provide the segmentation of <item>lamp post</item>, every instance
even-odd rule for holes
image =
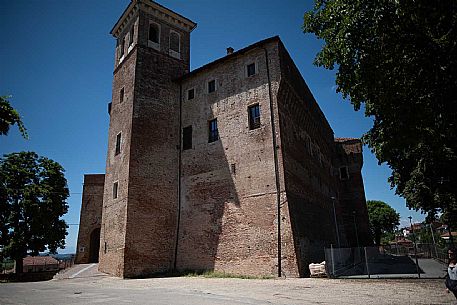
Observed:
[[[331,199],[332,199],[333,209],[334,219],[336,231],[337,239],[338,248],[340,248],[341,247],[340,242],[339,232],[337,220],[336,214],[335,203],[336,198],[332,196]]]
[[[416,238],[413,225],[412,224],[412,218],[413,217],[409,216],[410,223],[413,234],[414,251],[416,264],[416,268],[418,275],[419,279],[420,278],[420,274],[419,270],[417,254],[416,243]]]

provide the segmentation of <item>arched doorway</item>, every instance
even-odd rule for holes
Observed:
[[[93,230],[90,236],[90,252],[89,262],[92,263],[97,263],[99,258],[100,237],[100,228],[97,228]]]

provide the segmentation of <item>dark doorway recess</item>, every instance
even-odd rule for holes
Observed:
[[[97,263],[99,259],[100,236],[100,228],[97,228],[93,230],[90,236],[90,255],[89,262],[92,263]]]

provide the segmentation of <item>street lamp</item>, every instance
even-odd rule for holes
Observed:
[[[338,248],[340,248],[340,241],[338,225],[337,220],[336,214],[335,203],[336,198],[332,196],[331,199],[332,199],[333,209],[334,219],[336,231],[337,238]]]
[[[419,270],[417,254],[416,243],[416,238],[413,225],[412,224],[412,218],[413,217],[409,216],[410,223],[413,235],[414,251],[416,264],[416,268],[418,275],[419,279],[420,278],[420,274]]]

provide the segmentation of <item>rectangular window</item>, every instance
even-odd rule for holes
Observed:
[[[248,107],[249,123],[249,129],[252,130],[260,127],[260,109],[259,104],[256,104]]]
[[[123,87],[120,91],[119,100],[119,101],[121,104],[124,100],[124,89]]]
[[[188,100],[194,99],[195,94],[195,90],[192,88],[193,89],[189,89],[188,92]]]
[[[215,80],[212,80],[208,82],[208,93],[211,93],[215,91],[216,89],[216,85]]]
[[[348,167],[346,166],[344,166],[339,168],[340,175],[340,179],[343,180],[348,180],[349,178]]]
[[[121,133],[120,133],[118,134],[117,134],[116,138],[115,155],[118,155],[121,151]]]
[[[212,119],[214,120],[209,121],[209,136],[208,143],[210,143],[219,140],[219,136],[217,123],[217,119]]]
[[[153,42],[157,44],[159,44],[159,39],[160,29],[158,24],[154,23],[150,23],[149,28],[149,33],[148,37],[149,41]]]
[[[118,197],[118,182],[114,182],[113,185],[113,199],[117,199]]]
[[[183,150],[191,149],[192,147],[192,126],[188,126],[188,127],[183,128]]]
[[[250,63],[252,64],[247,65],[247,75],[248,77],[252,76],[256,74],[255,63]]]
[[[134,37],[134,27],[133,25],[129,33],[129,45],[130,47],[133,43]]]

